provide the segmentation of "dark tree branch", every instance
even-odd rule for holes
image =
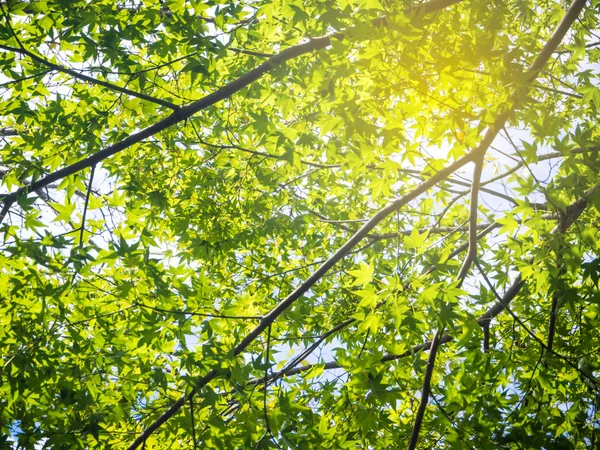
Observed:
[[[347,320],[330,329],[306,349],[287,363],[283,369],[273,374],[269,380],[269,384],[273,383],[284,376],[288,376],[293,373],[294,369],[320,346],[326,339],[345,328],[356,321],[355,319],[347,319]]]
[[[534,86],[537,88],[550,93],[558,94],[574,98],[581,99],[584,97],[580,94],[573,93],[557,89],[552,88],[536,83]]]
[[[323,370],[343,369],[345,367],[334,361],[324,363],[320,364],[319,363],[306,365],[298,367],[291,367],[287,370],[282,370],[278,372],[271,374],[269,382],[271,383],[284,376],[289,377],[308,371],[317,366],[323,366]],[[400,354],[387,354],[382,357],[380,361],[381,363],[385,363],[394,361],[408,357],[427,349],[431,348],[432,341],[428,341],[424,343],[414,346],[410,349]],[[440,344],[444,344],[454,340],[450,335],[444,335],[440,339]],[[254,379],[249,381],[248,386],[265,382],[264,378]],[[306,351],[302,352],[303,356],[306,352]]]
[[[480,182],[479,191],[492,195],[507,201],[515,205],[519,204],[515,199],[507,195],[488,188],[482,187]],[[447,182],[458,185],[471,188],[473,184],[471,183],[453,178],[448,178]],[[401,171],[408,173],[415,173],[422,178],[420,172],[409,169],[401,169]],[[461,197],[471,192],[471,189],[458,193]]]
[[[442,328],[436,332],[432,341],[431,342],[430,353],[428,359],[422,387],[421,397],[409,443],[408,450],[414,450],[417,445],[421,428],[431,389],[431,380],[433,373],[437,352],[442,341],[444,329]]]
[[[167,314],[182,315],[202,317],[213,318],[225,319],[240,320],[261,320],[263,316],[248,316],[226,315],[215,313],[204,313],[192,311],[178,310],[155,307],[137,301],[133,303],[133,306],[137,306],[148,309]]]
[[[498,293],[482,268],[476,260],[475,262],[478,268],[487,285],[495,296],[498,302],[505,304],[505,308],[511,316],[531,338],[539,344],[542,350],[549,352],[557,356],[571,367],[576,370],[586,378],[595,384],[597,380],[574,364],[566,357],[558,353],[548,346],[534,333],[531,330],[508,306],[508,302],[502,297]],[[481,322],[480,326],[484,326]]]
[[[285,155],[277,155],[269,153],[251,149],[236,145],[223,145],[210,143],[203,140],[199,138],[199,142],[204,145],[215,148],[227,150],[233,149],[237,150],[253,155],[271,159],[285,160]],[[339,164],[331,165],[322,164],[309,161],[301,160],[300,162],[305,165],[318,168],[325,169],[337,169],[342,167]]]
[[[14,136],[18,136],[19,134],[16,130],[9,128],[1,128],[0,131],[0,136],[9,137]]]
[[[329,337],[358,321],[357,319],[351,318],[338,324],[320,336],[317,337],[317,341],[312,344],[297,356],[287,363],[285,367],[280,371],[272,375],[272,383],[280,378],[310,369],[313,366],[304,366],[299,368],[295,368],[311,354]],[[453,259],[468,248],[468,244],[463,244],[454,250],[443,263]],[[478,235],[478,239],[481,239],[495,229],[501,226],[500,224],[492,224],[484,230]],[[407,356],[406,353],[401,355],[389,355],[381,360],[383,361],[389,361],[401,358]],[[437,265],[433,265],[424,271],[423,275],[427,275],[432,273],[437,269]],[[431,347],[431,341],[416,347],[418,351]],[[376,310],[385,305],[385,301],[381,301],[375,306]],[[453,339],[448,336],[442,339],[443,343],[448,342]],[[251,383],[263,382],[263,379],[251,381]],[[404,289],[406,290],[409,286],[408,282]]]
[[[527,71],[525,84],[513,94],[514,108],[527,91],[539,73],[574,22],[585,5],[586,0],[574,0],[569,9],[544,47]],[[485,154],[491,143],[491,141],[477,153],[474,159],[476,165],[472,188],[470,223],[469,251],[457,278],[460,286],[464,280],[473,261],[476,257],[476,241],[475,236],[477,212],[477,200],[482,166],[484,161]],[[417,445],[422,423],[429,397],[431,380],[440,339],[443,332],[443,326],[441,330],[436,331],[432,344],[425,374],[419,408],[416,415],[413,430],[408,448],[410,450],[414,450]],[[491,130],[495,131],[492,138],[496,136],[508,118],[508,113],[504,112],[498,116]]]
[[[479,191],[481,175],[483,167],[486,148],[478,156],[474,161],[475,165],[471,190],[471,203],[469,221],[469,228],[468,251],[457,277],[459,287],[466,278],[472,263],[476,258],[477,254],[477,224],[478,202]],[[444,336],[444,325],[436,331],[432,340],[421,392],[420,402],[416,415],[408,447],[408,450],[415,450],[419,439],[420,432],[431,390],[431,382],[437,354],[440,345]]]
[[[489,323],[492,319],[500,314],[510,303],[513,300],[524,284],[520,272],[511,286],[502,297],[502,301],[498,301],[493,305],[476,321],[483,327],[487,321]],[[586,192],[583,197],[567,207],[567,211],[570,211],[569,220],[557,225],[552,232],[554,234],[564,234],[568,229],[579,217],[584,211],[588,204],[587,198],[600,188],[600,182]]]
[[[86,194],[83,212],[82,215],[82,221],[80,229],[80,241],[79,246],[82,247],[85,230],[85,224],[89,201],[92,189],[92,185],[95,172],[95,167],[97,166],[92,166],[90,176],[88,188]]]
[[[20,78],[11,80],[0,84],[0,88],[3,88],[20,82],[39,77],[47,74],[53,71],[52,69],[48,69],[38,73],[34,74]],[[2,130],[0,128],[0,136],[6,136],[6,134],[2,134]],[[13,134],[16,135],[18,134]]]
[[[35,191],[37,195],[41,198],[46,202],[48,202],[51,200],[47,193],[42,190],[43,189],[39,189]],[[2,180],[8,173],[9,172],[1,169],[0,170],[0,180]],[[21,182],[26,185],[30,184],[29,183],[28,181],[24,180]]]
[[[259,79],[264,75],[285,62],[314,51],[328,47],[333,39],[343,39],[346,33],[352,30],[348,30],[344,33],[339,32],[332,35],[314,39],[304,43],[286,49],[245,74],[214,92],[188,105],[175,110],[171,115],[137,133],[132,134],[128,137],[78,162],[58,170],[36,181],[29,187],[23,187],[12,193],[0,197],[5,205],[15,203],[17,196],[40,188],[98,163],[176,124],[186,120],[196,113],[209,107],[229,97]],[[430,0],[430,1],[406,8],[405,13],[411,15],[427,14],[450,6],[463,0]],[[373,21],[374,26],[384,26],[388,21],[385,16]]]
[[[549,322],[548,329],[547,344],[546,344],[548,351],[552,352],[555,334],[557,317],[560,299],[563,293],[563,289],[561,288],[562,282],[561,278],[565,271],[562,259],[562,251],[563,245],[559,242],[556,254],[556,264],[559,270],[559,278],[552,294],[552,298]],[[564,213],[560,213],[558,223],[556,229],[556,234],[561,235],[565,233],[568,229],[578,218],[583,212],[588,204],[586,199],[594,189],[588,192],[584,198],[568,206]]]
[[[126,95],[148,101],[175,110],[179,108],[178,106],[167,101],[160,99],[122,87],[106,81],[90,77],[79,72],[49,61],[42,57],[24,48],[17,48],[2,44],[0,44],[0,49],[24,55],[29,57],[35,61],[46,66],[53,70],[67,74],[75,78],[86,82],[104,87],[111,90],[122,93]]]
[[[477,226],[478,204],[479,191],[480,183],[484,160],[483,155],[475,161],[475,164],[471,192],[469,222],[469,245],[468,252],[457,277],[459,287],[464,282],[470,269],[472,262],[476,259],[477,253]]]
[[[516,164],[516,165],[504,172],[481,183],[482,186],[490,184],[505,178],[510,175],[514,173],[526,164],[522,161]],[[595,152],[600,151],[600,146],[593,146],[595,147],[583,148],[579,148],[573,149],[568,152],[570,156],[573,156],[590,152]],[[553,159],[565,157],[566,155],[560,152],[553,152],[547,154],[541,155],[537,157],[537,162],[545,161]]]
[[[3,205],[1,210],[0,211],[0,224],[3,222],[9,211],[12,205],[12,202],[5,202]]]

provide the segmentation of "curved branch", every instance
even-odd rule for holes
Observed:
[[[343,37],[344,33],[338,33],[330,37],[318,38],[303,44],[288,48],[238,79],[210,95],[176,111],[170,116],[140,132],[82,161],[62,170],[81,170],[89,165],[102,160],[140,141],[189,117],[195,113],[228,97],[256,80],[279,64],[303,54],[327,47],[333,38],[339,39]],[[478,148],[441,170],[418,186],[414,190],[381,210],[323,264],[303,283],[264,317],[260,322],[233,350],[233,355],[238,356],[291,305],[300,298],[316,283],[340,260],[344,257],[383,219],[432,187],[472,160]],[[176,402],[137,437],[127,450],[133,450],[142,445],[151,434],[180,410],[187,400],[216,377],[219,371],[212,368],[207,374],[197,381],[191,392],[181,397]],[[425,14],[436,11],[459,2],[461,0],[431,0],[431,1],[407,8],[405,14]],[[500,128],[488,131],[481,144],[487,149]],[[54,181],[60,177],[60,170],[40,181],[50,180]],[[388,19],[383,17],[374,21],[374,25],[384,25]],[[9,197],[5,197],[5,204],[8,204]]]
[[[535,79],[576,19],[583,8],[587,0],[574,0],[567,12],[546,44],[527,71],[524,85],[516,89],[512,97],[515,104],[519,103]],[[477,201],[481,172],[485,154],[491,144],[491,140],[488,145],[480,149],[474,160],[476,164],[472,188],[470,227],[469,252],[458,275],[459,286],[464,280],[472,262],[476,256],[476,241],[475,236],[477,212]],[[418,442],[421,427],[429,397],[431,380],[438,348],[440,344],[440,339],[444,330],[443,326],[435,332],[431,347],[426,370],[424,377],[420,403],[415,419],[413,430],[408,448],[410,450],[414,450]],[[508,118],[508,112],[504,112],[497,117],[491,130],[495,130],[493,137],[495,137]]]
[[[475,259],[477,255],[477,224],[478,202],[480,182],[484,160],[483,155],[475,161],[475,164],[471,192],[469,220],[469,245],[468,252],[457,277],[458,282],[458,286],[462,285],[467,276],[469,270],[472,263]]]

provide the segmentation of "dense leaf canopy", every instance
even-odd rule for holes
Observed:
[[[599,191],[600,174],[598,1],[514,0],[484,2],[472,0],[243,0],[227,2],[191,0],[5,0],[0,3],[0,448],[116,448],[282,448],[450,448],[454,449],[591,448],[599,442],[600,296]]]

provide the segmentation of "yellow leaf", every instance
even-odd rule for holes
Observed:
[[[356,278],[354,282],[352,286],[360,285],[364,286],[370,283],[373,277],[374,268],[367,264],[361,262],[360,264],[361,268],[356,270],[349,271],[349,274]]]

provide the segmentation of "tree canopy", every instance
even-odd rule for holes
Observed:
[[[242,0],[229,2],[186,0],[3,0],[0,6],[0,447],[31,449],[115,448],[258,449],[331,448],[573,449],[599,446],[600,281],[600,133],[597,123],[600,105],[598,1],[513,0],[484,2],[469,0]]]

